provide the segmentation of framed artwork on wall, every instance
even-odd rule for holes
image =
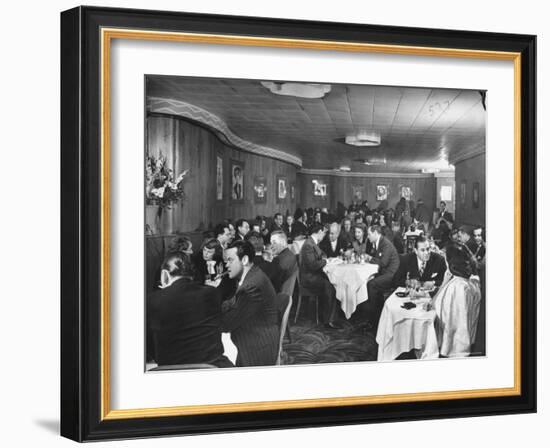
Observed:
[[[255,203],[265,203],[266,201],[267,189],[267,185],[266,178],[262,176],[256,176],[254,179],[254,199]]]
[[[463,209],[466,205],[466,181],[462,180],[460,184],[460,204]]]
[[[222,200],[223,198],[223,159],[221,155],[217,153],[216,160],[216,199],[218,200]]]
[[[406,199],[404,200],[410,201],[412,197],[412,192],[411,188],[407,186],[403,186],[402,188],[401,186],[401,197],[403,197]]]
[[[378,184],[376,188],[376,200],[379,201],[387,200],[388,198],[388,186],[384,184]]]
[[[536,412],[536,276],[537,272],[535,110],[536,81],[534,36],[317,22],[89,7],[79,7],[61,13],[61,174],[62,230],[61,269],[61,435],[83,441],[316,426]],[[143,190],[144,156],[134,148],[144,148],[144,108],[151,108],[143,96],[145,77],[155,72],[182,77],[199,76],[206,78],[273,80],[254,87],[291,99],[298,83],[307,102],[343,84],[410,86],[445,89],[466,85],[474,92],[487,91],[495,124],[487,132],[498,151],[487,150],[487,162],[493,173],[481,201],[505,200],[514,205],[507,210],[488,208],[489,220],[502,226],[487,231],[496,240],[500,231],[514,240],[512,257],[509,246],[492,245],[488,266],[488,313],[499,316],[486,332],[495,348],[485,356],[403,362],[340,362],[337,353],[330,356],[338,362],[280,367],[285,358],[279,351],[273,353],[279,364],[241,369],[198,366],[164,372],[143,370],[146,317]],[[307,173],[304,161],[316,161],[310,150],[303,159],[245,141],[228,130],[214,113],[207,121],[224,145],[245,147],[256,157],[285,158],[296,170],[314,181],[300,196],[311,200],[328,198],[326,178],[342,175],[321,165]],[[225,181],[231,205],[246,202],[245,168],[249,168],[255,202],[261,202],[262,176],[253,177],[253,161],[227,160],[225,176],[216,157],[216,200],[223,199]],[[287,178],[277,176],[274,189],[277,202],[295,194]],[[200,199],[203,189],[194,159],[190,161],[192,174],[186,181]],[[177,106],[158,97],[154,112],[160,115]],[[223,275],[213,263],[204,270],[213,282]],[[185,109],[187,121],[204,115],[198,106]],[[387,185],[376,185],[377,201],[388,199]],[[184,253],[189,242],[182,238],[168,242]],[[472,201],[480,206],[480,185],[473,186]],[[278,318],[272,336],[279,341],[283,320]],[[466,202],[466,183],[462,183],[459,196],[463,208]],[[371,269],[371,265],[346,266],[355,271]],[[398,192],[411,200],[410,187]],[[212,179],[204,195],[212,198]],[[437,104],[428,104],[426,118],[430,110],[437,111]],[[140,98],[142,108],[126,98]],[[383,173],[369,166],[383,183]],[[377,354],[385,353],[386,345],[380,343]],[[514,275],[499,277],[500,269]],[[308,64],[295,64],[302,55]],[[161,277],[171,273],[166,265]],[[346,382],[331,380],[342,375]]]
[[[235,160],[231,160],[231,190],[230,188],[231,196],[231,200],[234,202],[243,202],[245,194],[244,175],[244,163],[240,161]]]
[[[326,182],[319,180],[314,180],[312,181],[313,187],[313,194],[314,196],[323,198],[327,196],[327,186]]]
[[[358,185],[354,185],[353,187],[352,185],[352,197],[354,201],[358,201],[359,202],[363,201],[363,186]]]
[[[478,182],[474,182],[472,188],[472,204],[473,208],[479,208],[479,204],[480,196],[479,198],[480,192],[480,183]]]
[[[283,176],[276,176],[277,193],[276,194],[277,202],[285,202],[288,196],[288,187],[287,178]]]

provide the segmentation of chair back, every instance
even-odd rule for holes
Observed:
[[[299,268],[297,263],[296,266],[294,270],[291,274],[289,278],[282,284],[281,290],[280,292],[288,295],[292,297],[294,292],[296,282],[299,272]]]
[[[276,363],[276,365],[281,365],[281,359],[283,343],[284,336],[286,331],[289,317],[290,311],[292,304],[292,296],[282,293],[278,293],[277,296],[278,309],[282,315],[280,327],[280,332],[279,345]]]

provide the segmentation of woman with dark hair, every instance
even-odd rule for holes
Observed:
[[[354,253],[359,256],[364,254],[368,254],[370,247],[370,243],[367,237],[367,227],[363,224],[356,224],[353,228],[354,234],[354,238],[352,242],[352,248]]]
[[[300,235],[306,235],[308,230],[307,217],[307,213],[300,208],[297,208],[294,214],[294,222],[295,220],[294,226],[295,226],[293,239]]]
[[[444,282],[433,300],[433,306],[436,312],[436,320],[435,324],[441,356],[450,357],[461,357],[470,356],[471,348],[475,341],[480,308],[481,296],[479,278],[472,275],[473,269],[471,259],[464,245],[457,243],[452,243],[447,246],[445,255],[448,268]]]

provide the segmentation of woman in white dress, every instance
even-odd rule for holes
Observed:
[[[471,261],[464,246],[459,243],[449,245],[446,249],[446,259],[448,268],[445,281],[434,298],[433,305],[437,315],[435,325],[441,357],[465,357],[470,355],[472,346],[475,340],[480,308],[481,296],[478,276],[472,276],[472,268]]]

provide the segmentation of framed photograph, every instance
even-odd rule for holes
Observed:
[[[218,200],[222,200],[223,198],[223,159],[220,155],[216,155],[216,199]]]
[[[376,200],[379,201],[383,201],[388,199],[388,185],[378,184],[376,187]]]
[[[254,179],[254,199],[255,203],[266,203],[267,187],[266,177],[256,176]]]
[[[478,182],[474,182],[472,188],[472,204],[473,208],[479,208],[480,204],[479,205],[480,195],[480,183]]]
[[[318,197],[325,198],[327,195],[327,186],[326,182],[318,180],[314,180],[312,181],[313,187],[313,195]]]
[[[363,200],[363,186],[355,185],[353,186],[352,187],[352,194],[353,200],[360,202],[364,201]]]
[[[277,190],[277,201],[279,202],[285,202],[288,196],[288,189],[287,178],[282,176],[277,176],[276,178]]]
[[[243,202],[245,194],[244,185],[244,163],[236,160],[231,160],[231,200],[234,202]]]
[[[466,181],[462,180],[460,184],[460,203],[462,208],[464,208],[466,205]]]
[[[382,26],[85,7],[78,7],[61,13],[61,233],[61,435],[83,441],[518,413],[536,412],[536,142],[535,36]],[[257,314],[246,306],[251,291],[270,280],[248,264],[237,240],[249,232],[253,216],[277,215],[274,224],[291,232],[300,224],[277,213],[279,201],[299,196],[301,210],[316,210],[315,217],[332,216],[349,203],[350,185],[358,184],[397,211],[401,197],[419,199],[415,213],[425,216],[438,209],[439,243],[445,239],[445,225],[478,224],[487,230],[483,248],[490,253],[477,281],[467,268],[444,279],[446,263],[411,264],[409,282],[370,297],[366,285],[379,266],[368,263],[335,264],[326,268],[343,321],[292,302],[290,281],[263,289],[261,307],[268,317],[259,325],[245,326]],[[460,288],[458,282],[468,283],[471,322],[445,322],[444,298]],[[358,329],[348,320],[361,303],[380,300],[381,309]],[[435,203],[439,188],[456,183],[462,209]],[[422,337],[399,338],[400,321],[414,326],[414,320],[422,323]],[[465,208],[466,182],[473,183],[474,212]],[[192,336],[181,316],[189,317],[192,324],[210,322]],[[266,195],[261,180],[276,178],[275,193]],[[360,286],[343,298],[352,271]],[[460,247],[451,246],[445,257],[463,257]],[[147,219],[155,219],[160,231],[146,230]],[[254,200],[245,201],[246,189],[253,182]],[[504,201],[512,205],[504,209],[485,205]],[[410,278],[418,280],[420,288],[411,288]],[[513,237],[513,246],[498,243]],[[231,296],[221,305],[218,295]],[[307,239],[300,250],[312,249]],[[406,317],[392,320],[396,312]]]
[[[401,189],[401,197],[405,198],[406,201],[410,201],[412,196],[412,192],[410,187],[406,186],[403,186]]]

